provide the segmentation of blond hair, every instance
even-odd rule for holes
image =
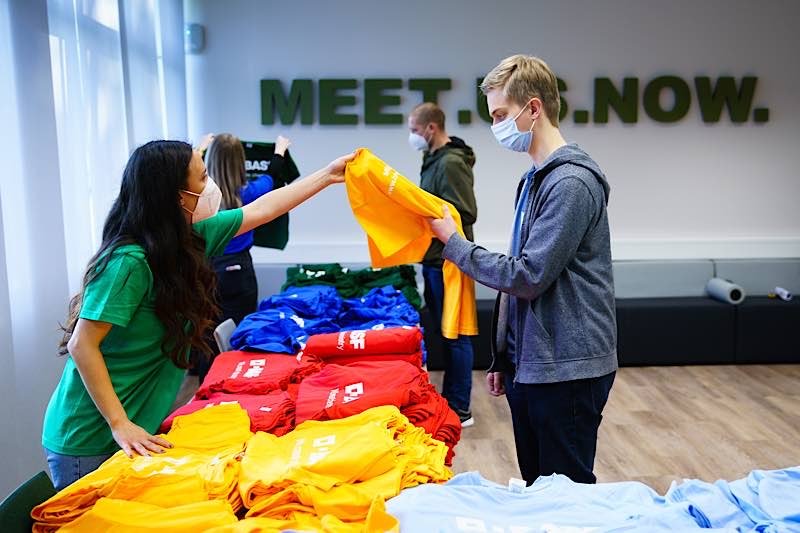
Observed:
[[[227,133],[223,133],[215,136],[205,155],[205,162],[208,173],[219,187],[222,194],[222,209],[232,209],[242,206],[240,190],[246,183],[245,155],[243,146],[237,136]]]
[[[553,126],[558,126],[560,107],[560,99],[557,80],[556,76],[545,62],[538,57],[519,54],[504,59],[486,75],[479,87],[485,95],[496,89],[501,89],[503,94],[511,101],[521,106],[526,105],[532,98],[537,97],[542,101],[545,112]]]

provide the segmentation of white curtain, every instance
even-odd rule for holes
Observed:
[[[0,497],[46,466],[40,444],[41,425],[46,404],[59,378],[65,360],[56,356],[60,324],[65,318],[69,296],[79,290],[83,270],[100,243],[102,224],[119,187],[122,170],[132,149],[149,140],[163,138],[186,139],[186,97],[182,35],[182,0],[0,0],[0,161],[4,162],[0,182],[0,385],[4,401],[0,414]]]
[[[77,292],[87,260],[99,246],[104,219],[118,191],[122,172],[128,155],[136,147],[150,140],[163,138],[186,139],[186,117],[182,3],[177,0],[47,0],[51,62],[68,258],[70,291]]]

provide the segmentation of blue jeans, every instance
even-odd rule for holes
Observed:
[[[471,337],[461,335],[456,339],[447,339],[442,336],[445,362],[445,369],[442,394],[453,408],[463,411],[469,411],[472,382],[473,354],[473,347]],[[441,322],[443,310],[444,292],[443,272],[441,268],[429,266],[423,266],[422,271],[425,284],[424,297],[437,333],[441,336]]]
[[[598,430],[602,419],[602,414],[615,378],[615,372],[596,378],[541,384],[514,383],[514,376],[512,372],[504,374],[506,395],[511,412],[517,456],[522,478],[530,485],[539,477],[556,473],[565,475],[577,483],[596,483],[596,478],[593,472]]]
[[[59,454],[45,448],[46,457],[54,486],[59,491],[86,475],[97,469],[101,464],[111,457],[111,454],[92,456],[72,456]]]

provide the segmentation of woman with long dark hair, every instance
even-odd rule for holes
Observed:
[[[158,453],[171,446],[165,439],[153,435],[174,402],[188,364],[190,347],[208,354],[207,331],[218,312],[213,296],[215,277],[207,259],[220,254],[233,237],[246,232],[287,212],[331,184],[343,181],[344,166],[354,154],[338,158],[312,175],[267,194],[242,207],[217,213],[221,198],[220,190],[207,174],[202,158],[189,144],[177,141],[152,141],[134,150],[124,171],[120,191],[104,224],[102,245],[87,267],[81,292],[72,299],[59,353],[69,355],[60,381],[51,398],[45,416],[42,440],[55,486],[60,489],[93,470],[120,448],[128,455]]]

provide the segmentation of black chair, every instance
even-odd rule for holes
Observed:
[[[0,503],[0,524],[4,533],[31,532],[33,521],[30,515],[32,509],[56,494],[56,490],[47,474],[41,471],[18,487]]]

